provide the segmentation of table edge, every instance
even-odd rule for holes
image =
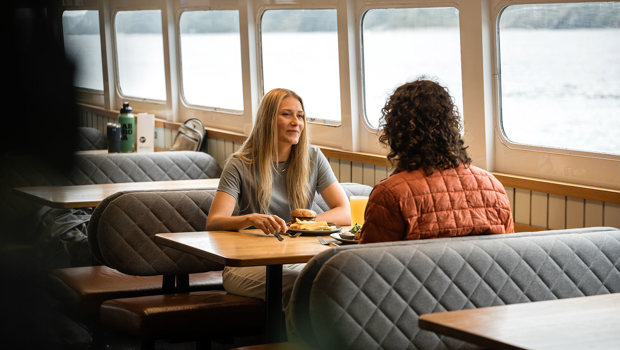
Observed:
[[[241,267],[258,266],[279,265],[297,263],[305,263],[317,254],[300,255],[293,258],[276,258],[267,265],[262,258],[252,259],[244,259],[228,258],[199,249],[195,249],[187,246],[181,243],[163,236],[171,233],[159,233],[154,235],[153,239],[155,243],[184,252],[184,253],[189,254],[213,261],[229,267]]]

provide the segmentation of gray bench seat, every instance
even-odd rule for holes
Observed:
[[[454,349],[475,348],[475,346],[418,328],[418,316],[427,313],[620,292],[620,229],[599,227],[591,228],[414,241],[349,246],[331,249],[314,257],[298,277],[292,296],[293,324],[302,342],[318,349]]]

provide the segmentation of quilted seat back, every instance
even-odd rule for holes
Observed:
[[[214,157],[204,152],[182,151],[167,151],[163,152],[137,153],[100,153],[96,154],[80,153],[74,155],[72,168],[65,172],[53,171],[34,161],[17,157],[7,157],[3,160],[7,166],[3,171],[3,180],[12,187],[27,186],[78,185],[112,183],[195,179],[210,178],[217,178],[221,175],[221,171]]]
[[[180,180],[212,178],[219,178],[221,170],[212,156],[204,152],[182,151],[175,152],[167,151],[166,152],[111,154],[77,154],[75,160],[75,166],[67,175],[67,180],[74,185],[110,183]]]
[[[293,322],[301,338],[317,348],[326,349],[450,349],[476,348],[472,345],[417,328],[419,315],[427,313],[620,292],[620,230],[612,228],[590,228],[515,234],[455,238],[362,245],[332,249],[316,256],[308,264],[297,280],[292,296]]]
[[[102,132],[96,128],[90,127],[78,127],[77,132],[77,150],[93,150],[106,149],[107,145],[107,141]]]
[[[158,233],[199,231],[204,230],[207,215],[216,190],[188,190],[184,191],[121,192],[111,196],[97,206],[91,217],[88,227],[88,239],[91,251],[96,258],[102,263],[129,275],[170,275],[217,270],[221,270],[223,266],[174,249],[157,245],[153,240],[154,235]]]

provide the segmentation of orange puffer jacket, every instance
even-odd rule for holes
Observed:
[[[370,195],[365,214],[365,220],[362,230],[360,243],[369,243],[386,241],[409,240],[484,234],[501,234],[514,232],[514,225],[508,198],[502,184],[490,173],[472,165],[466,167],[462,165],[454,169],[436,170],[431,176],[425,176],[423,170],[407,171],[394,174],[376,185]]]

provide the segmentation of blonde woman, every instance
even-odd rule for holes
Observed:
[[[266,234],[286,231],[291,211],[296,208],[310,208],[316,192],[320,193],[331,209],[318,215],[316,219],[350,226],[350,212],[348,200],[331,169],[327,160],[318,147],[309,145],[302,99],[293,91],[285,89],[273,89],[264,96],[257,111],[256,122],[250,135],[238,152],[232,155],[224,167],[217,192],[210,209],[206,224],[206,230],[236,230],[252,227],[258,228]],[[265,297],[265,267],[225,268],[223,276],[224,288],[230,293],[261,298]],[[283,267],[283,293],[285,305],[298,272],[304,264],[291,264]],[[232,215],[237,205],[239,215]]]

